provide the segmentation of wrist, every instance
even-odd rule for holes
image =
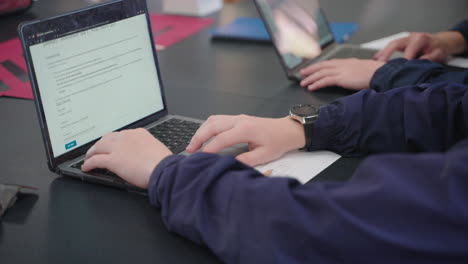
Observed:
[[[304,147],[306,143],[304,129],[303,125],[292,119],[292,118],[288,116],[283,118],[282,117],[282,122],[284,122],[284,128],[286,128],[288,144],[288,149],[287,151],[299,149]]]
[[[445,32],[441,32],[437,33],[434,36],[441,42],[444,47],[444,48],[449,55],[459,54],[465,52],[467,48],[467,44],[464,37],[463,36],[460,32],[456,31],[449,31]]]

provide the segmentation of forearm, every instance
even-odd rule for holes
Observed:
[[[395,89],[381,94],[371,90],[366,90],[338,100],[332,104],[322,107],[314,129],[311,150],[326,149],[345,155],[365,155],[373,153],[396,152],[445,151],[461,139],[467,136],[468,118],[468,90],[466,86],[450,83],[442,83],[434,85],[424,84],[416,86]]]
[[[284,178],[268,178],[231,158],[209,154],[199,153],[189,157],[170,157],[157,167],[150,181],[149,192],[151,203],[161,209],[163,220],[168,229],[194,241],[208,246],[223,262],[230,263],[397,263],[434,263],[438,261],[449,263],[454,259],[467,260],[465,243],[467,230],[454,222],[466,224],[466,207],[447,215],[445,205],[450,204],[466,204],[466,201],[439,199],[447,193],[451,193],[450,199],[465,197],[459,195],[465,189],[455,183],[465,175],[450,173],[460,159],[451,155],[451,163],[446,163],[443,155],[413,156],[384,156],[363,162],[349,183],[323,183],[317,182],[301,185],[296,181]]]
[[[424,83],[435,83],[443,81],[449,81],[464,84],[468,84],[468,70],[455,72],[443,65],[425,60],[408,60],[401,58],[392,60],[377,70],[371,79],[370,88],[378,92],[384,92],[392,89]]]

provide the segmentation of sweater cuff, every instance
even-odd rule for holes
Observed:
[[[390,79],[395,73],[403,68],[407,60],[403,58],[398,58],[389,61],[375,72],[371,80],[370,84],[370,88],[378,92],[384,92],[393,88],[388,86],[390,86]]]
[[[152,174],[148,185],[148,195],[151,206],[152,205],[156,207],[160,208],[160,205],[158,197],[157,189],[159,184],[162,180],[164,169],[172,165],[177,163],[181,160],[185,158],[185,156],[183,155],[170,155],[164,159],[157,165]]]
[[[334,142],[333,136],[336,135],[339,130],[340,110],[342,113],[342,108],[338,102],[335,102],[328,105],[321,107],[318,118],[314,125],[312,142],[309,148],[308,147],[308,151],[320,150],[324,150],[328,149],[333,146]]]

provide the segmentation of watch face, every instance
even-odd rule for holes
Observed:
[[[302,117],[307,117],[312,116],[317,114],[317,108],[316,108],[311,105],[305,104],[307,105],[296,105],[291,108],[291,112],[296,115]]]

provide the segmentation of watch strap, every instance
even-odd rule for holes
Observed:
[[[300,150],[304,150],[308,151],[309,147],[311,146],[313,134],[314,124],[314,122],[307,123],[307,122],[303,124],[305,136],[306,143],[305,146],[300,149]]]

